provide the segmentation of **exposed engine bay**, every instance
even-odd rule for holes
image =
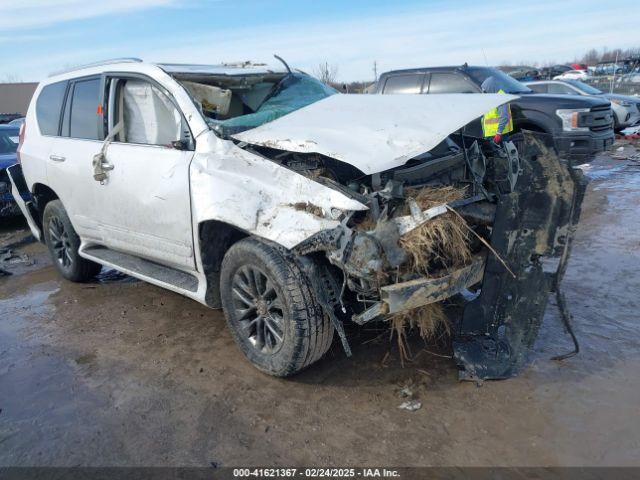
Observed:
[[[239,146],[348,195],[370,207],[366,212],[347,212],[341,216],[339,228],[318,233],[294,248],[298,255],[324,255],[330,264],[331,276],[319,272],[319,278],[332,277],[320,290],[328,292],[322,303],[341,337],[345,350],[350,352],[341,323],[347,319],[362,324],[454,297],[466,296],[462,319],[453,330],[454,354],[463,379],[498,379],[515,375],[525,360],[527,350],[533,345],[546,306],[548,293],[558,286],[568,257],[573,229],[577,223],[585,184],[580,175],[560,159],[544,135],[527,133],[514,136],[512,141],[497,145],[484,140],[455,135],[428,153],[410,160],[406,165],[368,176],[353,166],[319,154],[294,153],[240,142]],[[451,221],[460,225],[457,239],[435,235],[434,246],[426,255],[416,254],[407,238],[422,228],[429,237],[431,226],[443,219],[445,231]],[[311,203],[296,206],[318,215],[326,214]],[[432,197],[429,209],[419,202],[425,192]]]

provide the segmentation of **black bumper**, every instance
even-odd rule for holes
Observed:
[[[579,170],[568,168],[553,150],[553,142],[550,136],[529,134],[520,148],[521,173],[513,191],[499,195],[491,239],[491,246],[510,267],[514,275],[510,276],[494,254],[488,256],[479,296],[465,306],[462,320],[453,340],[454,356],[459,367],[461,379],[503,379],[514,375],[523,366],[536,338],[546,306],[549,293],[561,278],[562,265],[568,257],[573,232],[578,221],[586,183]]]
[[[564,132],[555,136],[555,141],[556,147],[561,157],[570,160],[573,165],[575,165],[588,162],[598,153],[608,150],[612,147],[614,140],[614,134],[612,129],[603,133],[585,132],[575,132],[577,133]]]

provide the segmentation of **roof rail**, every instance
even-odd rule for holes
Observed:
[[[92,67],[111,64],[120,63],[139,63],[144,61],[140,58],[130,57],[125,57],[123,58],[114,58],[82,65],[72,67],[53,72],[49,74],[49,77],[82,69]]]

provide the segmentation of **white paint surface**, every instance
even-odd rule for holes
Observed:
[[[332,218],[331,209],[342,211],[366,210],[367,207],[337,191],[322,185],[302,175],[238,147],[231,142],[219,139],[212,131],[198,138],[198,149],[191,164],[190,177],[194,225],[211,219],[227,223],[259,237],[273,241],[289,249],[318,232],[337,227],[339,222]],[[302,208],[301,204],[310,205],[311,209]]]
[[[385,95],[357,95],[346,94],[329,97],[256,128],[234,135],[236,139],[252,144],[296,152],[319,153],[351,164],[366,174],[376,173],[402,165],[413,157],[431,150],[451,134],[491,109],[518,97],[512,95],[498,94]]]

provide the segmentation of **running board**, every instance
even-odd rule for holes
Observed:
[[[188,273],[169,267],[132,255],[115,251],[103,246],[92,246],[82,249],[81,253],[100,263],[103,263],[116,269],[121,270],[125,273],[131,272],[133,274],[151,278],[161,283],[170,285],[176,288],[192,292],[197,292],[198,288],[198,279],[194,276]]]

